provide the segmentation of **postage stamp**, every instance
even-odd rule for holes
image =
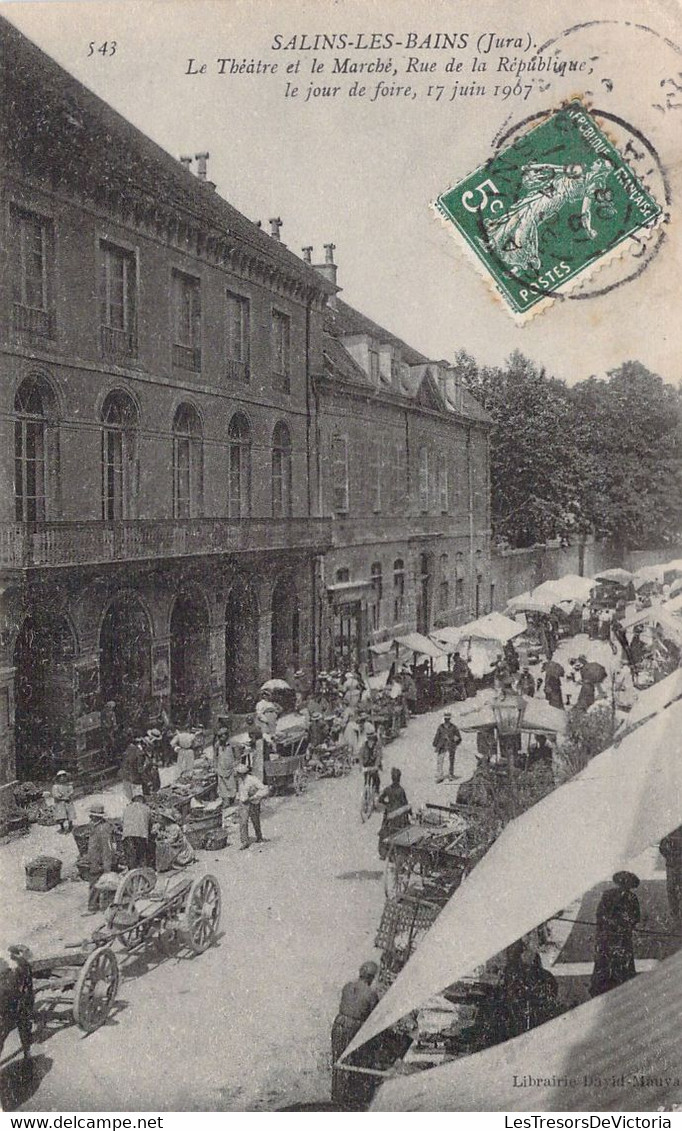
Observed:
[[[643,228],[656,224],[663,210],[581,102],[572,102],[529,130],[478,169],[438,198],[435,208],[476,259],[478,268],[494,282],[517,321],[523,322],[549,304],[555,296],[570,289],[573,281],[622,253],[623,243]]]

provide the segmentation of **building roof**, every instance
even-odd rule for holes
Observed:
[[[381,343],[394,345],[400,350],[404,361],[410,366],[428,363],[429,359],[414,349],[396,336],[338,298],[335,309],[329,309],[326,323],[329,333],[339,336],[366,335],[375,339]]]
[[[19,161],[23,168],[54,185],[56,177],[64,176],[64,183],[87,189],[94,183],[136,199],[145,198],[150,205],[171,206],[241,245],[246,250],[322,293],[335,291],[331,284],[284,245],[261,230],[224,199],[207,183],[183,168],[177,160],[56,63],[6,19],[0,15],[0,64],[3,70],[3,103],[11,131],[5,130],[9,156]]]

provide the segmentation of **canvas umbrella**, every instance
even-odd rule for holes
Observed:
[[[520,730],[525,732],[546,733],[559,733],[566,729],[566,715],[562,710],[552,707],[545,700],[519,695],[513,697],[519,701],[520,713]],[[497,700],[494,698],[471,711],[461,714],[458,724],[461,731],[474,731],[489,728],[496,725],[496,717],[495,707]]]
[[[540,599],[547,597],[556,601],[572,600],[581,603],[585,603],[589,600],[594,581],[583,576],[570,574],[557,579],[547,580],[531,592],[533,596]]]
[[[529,592],[526,592],[514,597],[507,602],[506,611],[511,614],[522,612],[550,613],[554,603],[554,599],[545,599]]]
[[[682,702],[677,702],[589,762],[585,769],[508,824],[487,853],[457,889],[416,950],[344,1053],[344,1057],[454,982],[473,971],[613,873],[626,867],[643,851],[679,825],[682,790],[682,760],[679,756],[678,738],[682,724]]]
[[[442,658],[445,650],[441,647],[430,638],[418,632],[414,632],[403,636],[395,638],[395,644],[419,655],[423,655],[432,658]]]
[[[622,568],[612,568],[604,571],[597,575],[596,580],[611,581],[626,585],[634,579],[634,574]]]

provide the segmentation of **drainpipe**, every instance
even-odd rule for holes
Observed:
[[[472,462],[472,428],[466,428],[466,467],[469,522],[469,576],[472,580],[472,587],[469,593],[469,612],[475,612],[475,594],[476,579],[474,571],[475,564],[474,553],[474,468]]]
[[[308,517],[312,516],[312,494],[310,448],[311,431],[310,408],[310,387],[311,383],[310,362],[310,299],[306,303],[306,329],[305,352],[306,384],[306,452],[307,494],[307,511]]]

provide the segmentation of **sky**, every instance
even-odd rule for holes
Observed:
[[[334,242],[341,297],[430,357],[449,358],[464,348],[483,364],[500,364],[516,348],[571,384],[636,357],[667,380],[678,384],[682,375],[679,289],[682,96],[672,82],[682,83],[682,16],[674,0],[544,0],[543,4],[509,0],[429,0],[428,7],[398,0],[279,0],[270,4],[260,0],[141,0],[111,4],[101,0],[0,2],[0,12],[75,76],[173,155],[210,152],[209,175],[222,195],[251,219],[283,218],[282,240],[296,253],[313,244],[315,262],[324,259],[323,243]],[[436,197],[487,160],[503,132],[579,93],[607,114],[617,142],[642,135],[655,195],[670,196],[662,248],[636,279],[627,279],[638,265],[629,246],[624,257],[585,285],[588,291],[621,282],[605,294],[561,300],[526,324],[519,327],[431,209]],[[529,90],[505,69],[537,57],[539,47],[560,73],[532,76]],[[334,57],[352,64],[392,62],[396,72],[331,77]],[[219,58],[278,64],[278,74],[220,73]],[[359,47],[307,50],[313,35],[343,32]],[[379,81],[388,87],[412,85],[417,97],[400,93],[369,100]],[[466,39],[465,47],[438,47],[438,33]],[[475,81],[486,90],[482,96],[451,94]],[[366,97],[350,97],[349,88],[355,79],[369,88]],[[338,92],[304,99],[310,85]],[[488,64],[487,74],[471,74],[474,58]],[[443,71],[449,59],[462,64],[459,73]],[[436,68],[405,73],[409,57],[421,68]],[[300,90],[296,97],[285,97],[287,81]],[[312,58],[326,69],[313,77]],[[287,76],[285,67],[298,62],[298,72]],[[388,50],[387,34],[402,45]]]

